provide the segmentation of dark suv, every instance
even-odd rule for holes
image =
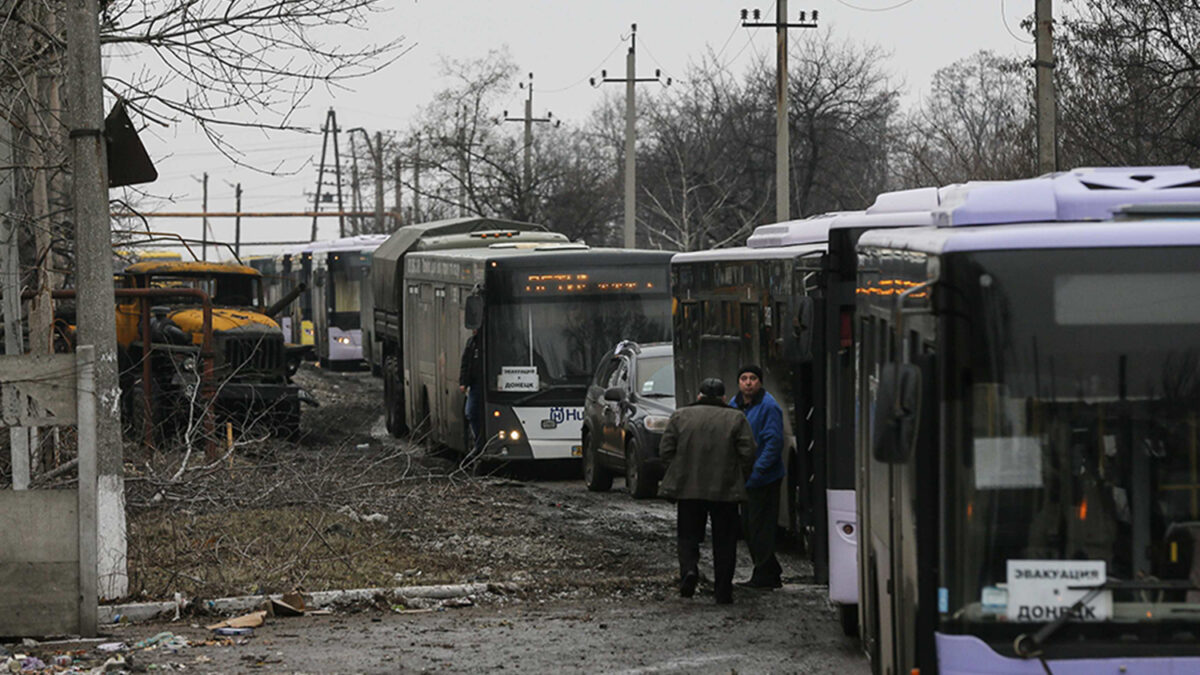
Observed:
[[[600,363],[589,387],[585,404],[582,436],[585,484],[590,491],[602,491],[610,489],[614,472],[624,472],[628,491],[637,498],[653,497],[663,471],[658,456],[658,444],[669,417],[675,408],[674,369],[671,343],[639,344],[624,340]]]

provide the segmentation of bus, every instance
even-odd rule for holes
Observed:
[[[322,367],[336,369],[350,369],[364,365],[361,320],[361,301],[365,286],[369,284],[371,254],[390,235],[358,235],[317,242],[302,250],[300,254],[310,256],[308,287],[314,344],[318,362]]]
[[[384,381],[385,425],[390,434],[398,437],[408,432],[405,386],[402,376],[405,340],[403,333],[406,289],[404,259],[411,252],[497,246],[526,247],[549,243],[566,244],[569,240],[564,234],[548,231],[544,225],[484,217],[463,217],[402,226],[374,251],[371,257],[369,292],[363,295],[362,325],[371,329],[364,334],[364,345],[372,371],[380,374]]]
[[[1080,169],[1034,179],[943,188],[929,227],[869,230],[859,237],[854,338],[861,596],[864,644],[876,673],[1200,673],[1200,279],[1200,171],[1177,166],[1125,169]]]
[[[823,283],[827,235],[836,213],[807,219],[759,226],[748,239],[746,246],[675,254],[671,262],[674,309],[674,349],[677,401],[694,401],[702,379],[715,376],[730,384],[737,382],[737,371],[741,364],[756,363],[763,368],[764,388],[775,396],[784,411],[784,462],[789,469],[781,497],[780,524],[804,543],[814,559],[814,569],[825,570],[823,477],[824,447],[823,437],[824,372],[820,365],[822,331],[819,327],[824,303]],[[816,581],[826,582],[819,570]]]
[[[577,243],[546,243],[523,247],[505,242],[482,248],[409,252],[404,258],[403,379],[409,419],[416,422],[416,432],[434,443],[466,454],[475,443],[464,417],[464,398],[457,385],[461,353],[472,330],[478,330],[483,344],[484,366],[482,459],[513,461],[572,459],[582,457],[583,404],[590,380],[600,360],[624,339],[645,343],[670,341],[671,330],[669,272],[670,252],[593,248]]]

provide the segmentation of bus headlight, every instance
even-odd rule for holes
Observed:
[[[350,345],[352,341],[350,337],[344,336],[339,336],[334,338],[335,342],[344,345]]]
[[[514,441],[519,441],[521,437],[521,434],[519,430],[512,430],[509,434],[509,438]]]
[[[664,432],[670,418],[666,416],[650,415],[645,417],[643,422],[646,429],[653,432]]]

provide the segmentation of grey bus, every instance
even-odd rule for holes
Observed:
[[[471,331],[478,328],[483,344],[485,386],[482,392],[484,458],[511,460],[567,459],[581,456],[582,408],[589,381],[598,363],[619,341],[658,342],[670,340],[669,252],[589,248],[582,244],[536,244],[529,248],[501,243],[485,248],[413,252],[405,256],[404,349],[403,373],[409,418],[434,442],[465,453],[474,443],[464,419],[464,398],[456,385],[462,351]]]
[[[400,436],[409,430],[403,375],[406,339],[404,335],[406,298],[405,258],[414,252],[497,246],[522,247],[551,243],[568,244],[568,238],[560,233],[549,232],[545,226],[515,221],[475,217],[434,221],[401,227],[374,250],[371,257],[369,290],[362,295],[361,315],[364,353],[373,372],[380,373],[384,381],[384,398],[386,426],[391,435]]]
[[[1001,674],[1166,673],[1200,672],[1200,249],[1200,172],[1180,166],[1077,170],[1030,180],[943,188],[929,227],[865,231],[859,239],[854,337],[861,591],[864,642],[875,673]]]

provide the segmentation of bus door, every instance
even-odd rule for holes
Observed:
[[[461,354],[462,344],[458,339],[457,327],[459,323],[457,313],[453,316],[448,312],[446,287],[434,287],[433,294],[434,339],[437,346],[436,377],[433,393],[434,403],[435,437],[445,442],[453,437],[449,434],[451,416],[457,421],[462,415],[453,413],[450,392],[452,386],[457,387],[457,373],[451,376],[448,366],[449,361],[456,360],[453,352],[457,351]]]

